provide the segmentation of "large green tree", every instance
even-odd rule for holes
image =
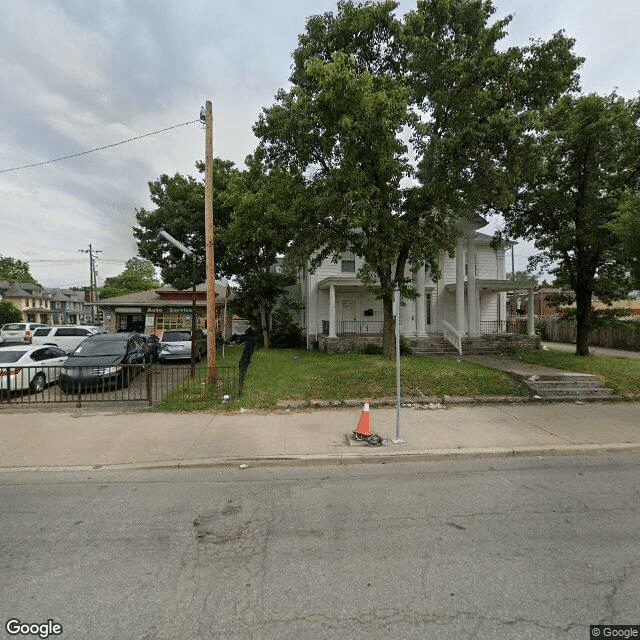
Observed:
[[[254,129],[270,159],[303,175],[307,181],[308,221],[292,246],[305,248],[298,254],[313,253],[312,268],[329,255],[351,251],[365,259],[358,276],[383,302],[385,356],[393,353],[393,290],[398,286],[405,298],[418,295],[405,271],[427,265],[435,278],[439,275],[438,250],[453,252],[457,233],[453,225],[458,218],[509,203],[520,180],[531,171],[528,151],[535,126],[535,113],[577,83],[575,72],[581,61],[571,53],[573,42],[560,34],[524,48],[498,49],[510,17],[490,23],[494,8],[489,0],[419,0],[416,10],[399,20],[395,15],[398,2],[388,0],[378,3],[338,2],[338,12],[310,17],[295,53],[290,89],[278,91],[275,105],[265,109]]]
[[[640,192],[629,190],[622,198],[614,219],[609,223],[608,228],[620,242],[619,256],[629,272],[630,279],[628,289],[640,290]]]
[[[239,286],[234,295],[234,308],[244,317],[253,321],[262,331],[264,349],[268,350],[271,342],[272,314],[278,304],[294,304],[286,287],[295,283],[295,272],[283,265],[279,259],[287,250],[301,223],[301,202],[304,191],[301,177],[277,167],[269,170],[257,157],[249,156],[246,160],[247,170],[235,174],[230,180],[225,193],[225,201],[231,212],[227,225],[220,233],[219,238],[224,248],[224,257],[220,265],[221,270],[234,277]]]
[[[136,257],[133,257],[125,262],[125,268],[122,273],[116,276],[106,278],[104,286],[99,289],[98,296],[101,299],[109,298],[127,294],[139,292],[159,287],[161,283],[157,280],[155,269],[152,263],[147,260]]]
[[[173,176],[162,175],[155,181],[149,182],[150,198],[156,208],[149,210],[141,208],[136,211],[137,226],[132,230],[138,244],[138,254],[160,268],[163,281],[181,289],[188,289],[192,283],[192,258],[186,256],[178,249],[159,235],[160,229],[164,230],[195,253],[197,257],[197,282],[204,282],[206,275],[205,246],[205,214],[204,181],[177,173]],[[215,253],[216,263],[224,257],[224,249],[218,238],[217,229],[226,226],[231,211],[225,203],[224,195],[229,179],[236,171],[233,162],[216,158],[213,162],[213,207],[216,230]],[[204,166],[199,162],[196,167],[202,174]]]
[[[544,129],[538,139],[537,151],[541,160],[542,171],[522,188],[516,201],[506,212],[507,232],[534,241],[539,254],[533,262],[554,272],[558,282],[568,285],[575,292],[577,332],[576,354],[583,356],[589,355],[588,339],[592,328],[592,294],[605,301],[625,296],[630,288],[629,273],[638,259],[638,236],[633,237],[633,229],[638,230],[638,197],[640,182],[640,103],[639,99],[627,100],[615,94],[604,96],[595,95],[566,96],[544,114]]]
[[[35,284],[33,285],[41,286],[35,278],[31,275],[28,263],[19,259],[7,256],[0,255],[0,280],[14,280],[17,282]]]

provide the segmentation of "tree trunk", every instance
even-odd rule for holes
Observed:
[[[263,341],[264,351],[269,351],[270,343],[270,336],[266,308],[264,305],[260,305],[261,329],[262,327]]]
[[[383,357],[390,360],[394,358],[395,354],[394,337],[395,324],[393,320],[393,296],[391,294],[382,298],[383,308]]]
[[[589,341],[592,325],[592,292],[589,287],[581,285],[579,282],[576,292],[576,320],[577,326],[576,355],[581,356],[587,356],[590,354],[589,349]]]

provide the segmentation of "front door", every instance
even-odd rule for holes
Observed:
[[[342,333],[353,333],[357,332],[356,311],[356,305],[355,300],[342,300],[342,322],[339,331]]]

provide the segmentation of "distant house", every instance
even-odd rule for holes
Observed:
[[[562,293],[568,295],[575,300],[575,293],[571,290],[562,290],[558,288],[546,287],[534,292],[533,301],[534,314],[538,317],[550,317],[558,315],[559,309],[548,304],[548,300],[551,295]],[[592,307],[594,310],[617,309],[624,309],[628,310],[628,317],[640,316],[640,295],[633,295],[637,292],[631,291],[625,299],[613,301],[611,304],[604,303],[595,296],[592,297]],[[526,297],[519,292],[516,297],[516,303],[515,310],[512,296],[509,297],[508,306],[509,312],[522,315],[527,315],[528,306]],[[566,306],[569,308],[575,308],[577,304],[573,303]]]
[[[51,324],[56,325],[66,325],[89,324],[91,321],[91,312],[85,300],[85,296],[83,291],[74,291],[70,289],[65,289],[55,288],[46,290],[50,296],[51,316]]]
[[[462,220],[457,225],[462,234],[457,242],[455,258],[450,258],[444,250],[440,252],[441,279],[435,280],[424,266],[413,275],[407,267],[406,275],[411,278],[418,293],[417,300],[404,300],[401,312],[401,331],[416,353],[437,349],[447,342],[460,352],[490,348],[496,343],[495,336],[503,336],[499,344],[505,344],[504,336],[523,335],[535,339],[533,320],[516,323],[508,320],[505,294],[514,287],[505,274],[505,245],[494,249],[491,244],[492,237],[477,231],[487,223],[479,217]],[[344,253],[337,263],[328,258],[312,273],[305,269],[299,282],[299,294],[306,307],[300,319],[309,339],[330,350],[335,350],[342,344],[364,344],[368,342],[381,342],[383,323],[382,303],[363,285],[357,274],[364,260],[352,253]],[[535,282],[523,281],[517,284],[532,299]]]
[[[21,313],[23,322],[33,322],[46,324],[50,323],[51,317],[50,298],[43,288],[29,283],[19,283],[14,280],[0,281],[0,292],[2,299],[10,302],[16,306]]]
[[[110,332],[125,331],[137,331],[143,333],[153,333],[158,335],[166,329],[187,328],[191,327],[192,299],[192,290],[177,290],[169,285],[161,288],[99,300],[95,304],[103,313],[105,329]],[[205,283],[196,287],[196,319],[198,328],[207,330],[207,291]],[[218,335],[223,334],[224,311],[228,287],[226,283],[216,282],[216,330]],[[231,314],[227,312],[227,324],[225,335],[232,336]]]
[[[535,317],[548,317],[557,315],[559,310],[555,307],[550,305],[550,299],[555,295],[562,293],[574,297],[574,293],[570,290],[565,290],[554,287],[541,287],[534,291],[533,296],[533,307]],[[519,289],[519,281],[516,280],[515,287],[515,298],[511,291],[508,295],[507,308],[509,315],[517,315],[526,316],[528,312],[528,296]]]

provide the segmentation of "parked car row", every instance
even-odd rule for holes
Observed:
[[[191,354],[191,331],[187,329],[166,330],[159,338],[153,334],[125,333],[109,334],[99,327],[73,327],[69,326],[51,327],[45,325],[35,328],[32,344],[0,347],[0,390],[27,390],[38,394],[49,384],[59,381],[61,388],[66,391],[73,391],[81,387],[95,386],[106,387],[126,387],[134,376],[141,371],[144,364],[173,359],[188,359]],[[206,352],[206,338],[201,330],[196,335],[196,352],[198,361]]]

